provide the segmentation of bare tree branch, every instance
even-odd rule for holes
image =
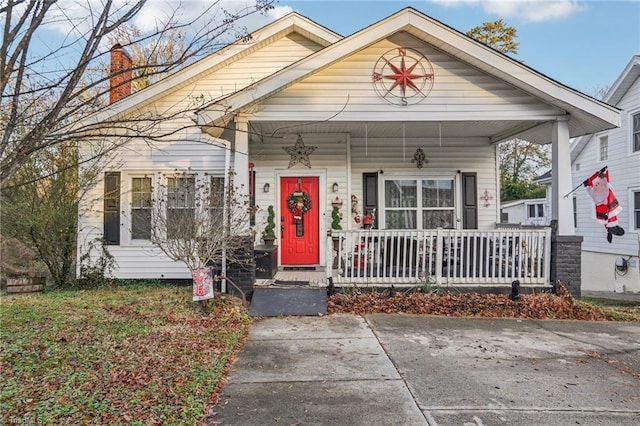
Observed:
[[[133,138],[147,138],[151,141],[169,139],[175,132],[163,133],[160,124],[177,117],[177,112],[148,114],[142,118],[118,117],[79,126],[72,126],[91,114],[105,107],[110,77],[106,71],[111,45],[146,7],[146,0],[133,0],[122,2],[104,0],[96,10],[93,0],[85,0],[85,15],[80,20],[64,10],[64,2],[49,0],[9,0],[0,10],[4,15],[3,39],[0,48],[0,86],[2,90],[0,101],[0,189],[18,182],[7,182],[31,156],[48,147],[71,141],[82,143],[96,136],[114,138],[112,145],[124,145]],[[146,83],[138,87],[146,87],[166,75],[232,42],[247,39],[246,29],[236,27],[239,20],[253,14],[265,12],[271,8],[273,0],[259,0],[234,14],[221,9],[223,3],[219,0],[207,5],[195,18],[182,20],[177,12],[181,6],[175,6],[152,31],[139,31],[120,43],[126,48],[144,46],[148,54],[140,56],[130,69],[122,70],[123,75],[144,77]],[[69,35],[58,40],[53,39],[43,43],[47,32],[64,24],[70,29]],[[162,54],[172,38],[179,38],[180,45],[170,54]],[[194,104],[192,111],[182,110],[182,118],[189,117],[198,105]]]

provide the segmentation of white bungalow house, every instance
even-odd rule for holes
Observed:
[[[546,285],[576,271],[553,266],[552,257],[560,265],[563,256],[553,253],[549,230],[520,232],[495,229],[501,215],[497,143],[516,137],[543,144],[552,143],[555,200],[551,217],[557,221],[558,253],[567,253],[562,244],[576,245],[570,200],[557,195],[571,191],[570,138],[609,130],[619,126],[619,110],[570,88],[409,7],[344,38],[298,14],[292,13],[254,32],[251,41],[235,43],[157,83],[114,104],[93,119],[102,120],[122,114],[143,113],[148,110],[182,108],[195,98],[212,99],[197,111],[185,132],[163,145],[145,143],[144,136],[120,150],[91,195],[115,194],[115,201],[87,205],[80,218],[79,252],[86,250],[83,243],[96,236],[106,238],[118,265],[113,275],[124,278],[188,278],[188,269],[165,258],[141,235],[132,235],[132,191],[144,188],[151,192],[164,171],[188,170],[199,177],[220,176],[233,167],[237,190],[255,195],[257,244],[266,219],[267,206],[274,205],[277,234],[277,268],[320,269],[337,282],[414,285],[431,276],[444,285],[509,285],[515,277],[529,285]],[[331,230],[332,203],[342,200],[340,230]],[[330,233],[343,241],[333,249]],[[187,120],[165,124],[186,126]]]
[[[573,183],[576,187],[596,171],[607,165],[610,175],[611,184],[623,211],[618,216],[619,225],[626,230],[625,235],[614,237],[610,244],[607,240],[603,225],[595,221],[594,203],[583,188],[573,193],[576,207],[576,233],[584,237],[582,248],[582,289],[586,291],[599,291],[640,292],[640,278],[638,257],[640,253],[640,56],[636,55],[631,60],[605,95],[604,101],[621,109],[621,126],[581,137],[573,143],[571,154],[573,172]]]

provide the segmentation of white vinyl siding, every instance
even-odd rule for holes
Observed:
[[[633,127],[640,125],[640,79],[637,78],[615,106],[624,111],[620,116],[622,126],[607,131],[608,141],[608,159],[606,163],[599,162],[599,140],[595,134],[572,163],[580,165],[580,169],[574,168],[572,187],[578,186],[604,165],[608,166],[612,187],[623,210],[618,216],[619,225],[627,231],[623,237],[614,237],[611,243],[607,243],[604,226],[595,220],[595,210],[593,201],[582,186],[575,192],[576,200],[576,234],[583,237],[582,249],[584,253],[606,253],[619,256],[637,256],[638,251],[637,234],[640,230],[635,227],[634,193],[640,190],[640,151],[634,150],[636,138]],[[583,282],[590,286],[597,286],[597,277],[590,276],[583,271]]]
[[[132,238],[133,215],[143,215],[132,211],[133,200],[131,190],[132,178],[148,175],[154,181],[163,179],[164,174],[188,170],[224,176],[226,148],[209,140],[199,140],[198,131],[186,130],[171,134],[171,139],[150,141],[140,138],[128,140],[125,148],[114,152],[112,170],[121,170],[122,194],[121,240],[119,246],[110,246],[109,250],[116,260],[116,268],[113,274],[118,278],[154,278],[183,279],[192,276],[184,264],[170,260],[148,240]],[[160,127],[170,132],[180,129],[194,129],[190,113],[198,101],[209,101],[226,96],[251,84],[297,61],[322,48],[322,45],[297,33],[289,33],[254,42],[241,57],[221,63],[205,73],[178,86],[149,103],[138,105],[137,112],[143,115],[147,112],[158,113],[174,116],[173,120],[163,122]],[[97,185],[86,193],[80,202],[78,230],[78,256],[88,251],[89,242],[103,237],[103,200],[104,183],[102,179]],[[84,155],[92,155],[89,146],[80,148]],[[187,116],[180,111],[189,111]],[[82,167],[92,167],[87,164]]]
[[[379,58],[391,49],[402,47],[418,50],[428,58],[433,66],[435,75],[433,88],[425,100],[402,111],[403,121],[424,121],[424,114],[429,114],[429,120],[453,120],[457,118],[468,120],[470,115],[478,119],[530,119],[563,113],[563,111],[537,101],[532,97],[506,84],[484,74],[480,71],[428,45],[407,33],[398,33],[389,39],[385,39],[315,73],[261,103],[262,108],[255,116],[261,120],[276,120],[294,115],[301,120],[324,120],[340,111],[340,120],[360,121],[365,117],[371,121],[389,120],[390,108],[402,108],[397,106],[391,106],[379,96],[373,83],[374,66]]]

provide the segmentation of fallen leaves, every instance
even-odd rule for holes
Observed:
[[[215,391],[228,366],[246,338],[251,321],[245,311],[239,310],[234,300],[224,296],[209,303],[210,315],[204,315],[192,307],[191,288],[162,288],[126,289],[43,294],[24,297],[5,297],[2,301],[3,342],[0,355],[0,371],[4,381],[0,399],[2,424],[28,417],[41,424],[118,424],[127,423],[150,424],[197,424],[209,406],[215,403]]]
[[[598,321],[603,320],[620,320],[620,316],[614,316],[606,310],[573,299],[568,293],[564,292],[559,295],[546,293],[522,295],[520,301],[511,301],[507,295],[470,293],[466,294],[428,294],[416,292],[409,293],[397,292],[392,295],[382,292],[373,292],[352,295],[338,294],[328,297],[328,313],[349,313],[361,315],[375,313],[400,313],[438,315],[460,317],[474,316],[481,317],[506,318],[559,319],[588,320]]]

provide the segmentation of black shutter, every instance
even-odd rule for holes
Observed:
[[[105,172],[104,191],[104,238],[107,245],[120,245],[120,172]]]
[[[363,200],[363,215],[371,214],[373,219],[373,228],[378,228],[378,173],[363,173],[363,191],[364,195]]]
[[[463,229],[477,229],[477,211],[478,207],[477,186],[477,177],[476,173],[462,173],[463,222]]]

